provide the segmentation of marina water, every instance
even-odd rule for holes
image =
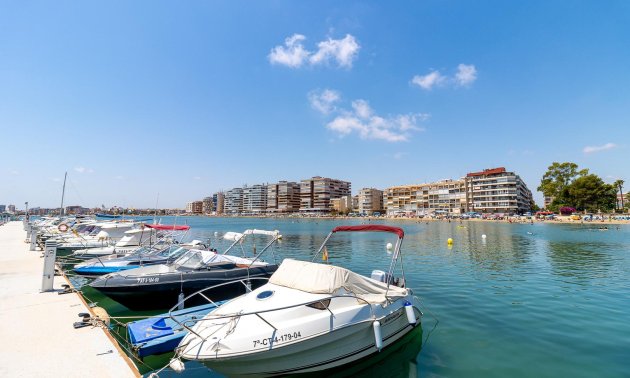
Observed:
[[[601,229],[602,224],[515,224],[488,222],[403,221],[371,221],[375,224],[386,224],[402,227],[406,233],[402,248],[407,283],[422,300],[425,307],[422,326],[392,348],[371,359],[333,372],[328,376],[359,376],[392,377],[404,376],[485,377],[594,377],[618,377],[630,375],[630,226],[607,225],[609,229]],[[225,232],[255,228],[280,231],[284,238],[274,252],[279,259],[287,257],[310,260],[327,234],[334,226],[367,223],[365,219],[340,220],[289,218],[248,218],[166,217],[161,220],[164,224],[185,223],[191,226],[191,237],[212,241]],[[394,241],[390,235],[334,235],[329,250],[330,262],[366,275],[374,269],[387,270],[390,259],[385,245]],[[150,313],[133,313],[88,288],[84,294],[114,315],[146,315]],[[208,371],[200,364],[188,363],[185,377],[208,376]],[[145,359],[147,366],[158,368],[168,363],[168,357]],[[162,371],[160,377],[177,376],[171,371]],[[447,243],[448,238],[454,239],[451,247]]]

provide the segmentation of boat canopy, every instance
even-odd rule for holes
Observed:
[[[231,232],[227,232],[223,235],[223,239],[231,241],[237,241],[243,237],[243,233],[233,232],[229,231]]]
[[[284,259],[277,271],[269,278],[269,283],[315,294],[340,294],[340,288],[370,303],[384,303],[388,298],[404,296],[408,293],[406,289],[390,285],[388,290],[388,284],[362,276],[347,269],[331,265],[288,259]]]
[[[271,231],[255,229],[247,229],[249,230],[245,230],[244,234],[247,235],[260,235],[275,236],[273,237],[279,236],[279,231],[277,230]]]
[[[399,238],[404,238],[404,232],[401,228],[397,227],[381,225],[356,225],[354,226],[341,226],[335,227],[332,231],[332,233],[341,232],[367,232],[371,231],[388,232],[397,234]]]
[[[172,225],[152,224],[144,224],[144,226],[150,228],[158,230],[162,230],[181,231],[186,231],[190,229],[190,226],[186,225]]]

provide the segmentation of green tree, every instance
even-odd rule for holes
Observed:
[[[566,189],[576,178],[586,176],[588,173],[588,169],[583,169],[579,170],[577,164],[570,162],[558,163],[560,162],[553,162],[548,168],[541,180],[541,182],[537,190],[542,193],[547,197],[552,197],[553,200],[548,209],[556,212],[561,205],[572,206],[575,204],[570,203],[569,199],[563,197],[566,193]]]
[[[617,188],[613,185],[607,184],[598,176],[593,174],[589,174],[577,178],[560,193],[560,198],[580,211],[598,212],[598,210],[607,211],[613,210],[616,205],[616,196]]]

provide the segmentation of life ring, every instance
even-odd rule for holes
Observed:
[[[66,232],[68,229],[68,225],[64,223],[63,223],[58,226],[58,230],[61,232]]]

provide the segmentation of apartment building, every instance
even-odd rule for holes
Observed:
[[[265,214],[267,207],[267,184],[257,184],[250,186],[244,186],[242,190],[243,192],[243,207],[242,211],[246,214],[254,215]]]
[[[513,172],[509,172],[503,167],[499,167],[476,172],[468,173],[465,179],[468,211],[473,211],[481,213],[523,213],[531,210],[533,203],[533,197],[531,192],[519,176]]]
[[[384,192],[386,212],[389,215],[420,215],[443,214],[459,214],[465,212],[466,208],[466,193],[464,180],[452,180],[448,179],[430,183],[398,186],[387,188]]]
[[[192,213],[195,214],[202,214],[203,212],[203,201],[193,201],[192,204]]]
[[[295,182],[280,181],[280,182],[273,184],[269,184],[267,187],[267,213],[290,213],[299,211],[300,207],[300,184]]]
[[[460,214],[465,212],[467,207],[466,202],[466,196],[465,183],[464,179],[456,180],[447,179],[436,182],[423,185],[422,190],[422,194],[417,196],[421,199],[422,214],[427,215],[432,213],[439,214]]]
[[[205,214],[209,214],[213,212],[214,211],[214,207],[213,198],[214,197],[211,196],[203,198],[202,202],[203,204],[202,208],[202,212]]]
[[[309,213],[319,213],[324,214],[328,213],[332,210],[331,201],[333,199],[340,198],[344,196],[351,195],[351,183],[346,181],[317,176],[307,179],[301,180],[300,187],[300,212]]]
[[[384,208],[383,205],[383,201],[384,191],[372,188],[364,188],[359,191],[358,198],[358,212],[362,214],[372,215],[376,212],[382,213]]]
[[[339,214],[348,214],[353,212],[353,196],[348,195],[337,198],[331,199],[330,204],[331,206],[331,210]]]
[[[398,215],[418,215],[417,193],[421,189],[421,185],[402,185],[400,186],[396,186],[390,187],[384,190],[384,207],[385,205],[387,215],[393,216]]]
[[[243,188],[234,188],[225,192],[224,212],[230,215],[238,215],[242,213],[243,209]]]
[[[223,214],[224,213],[224,209],[225,195],[223,192],[218,192],[213,194],[212,198],[214,210],[215,211],[217,215]]]

